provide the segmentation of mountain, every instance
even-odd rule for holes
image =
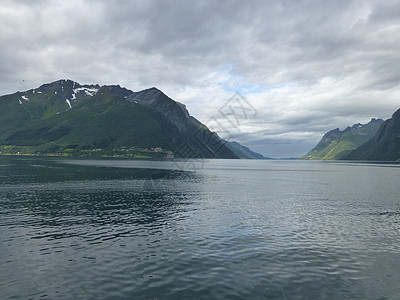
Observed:
[[[343,159],[350,160],[366,160],[389,161],[400,161],[400,109],[395,112],[391,118],[382,123],[378,130],[374,136],[368,141],[347,155],[343,157]]]
[[[139,92],[134,92],[116,85],[105,86],[93,85],[81,85],[70,80],[61,80],[30,90],[0,97],[0,154],[16,152],[31,154],[94,155],[144,156],[149,157],[175,156],[189,158],[238,158],[217,135],[189,114],[184,105],[171,99],[156,88],[153,88]]]
[[[249,148],[242,145],[237,142],[233,141],[234,142],[226,142],[226,146],[241,159],[271,159],[273,158],[266,157],[249,149]]]
[[[186,108],[186,106],[173,100],[154,87],[149,89],[131,94],[126,99],[131,102],[149,106],[158,111],[168,118],[172,123],[176,125],[178,129],[181,133],[186,135],[195,132],[194,136],[193,143],[199,143],[203,145],[213,144],[217,145],[222,142],[216,134],[210,134],[210,131],[201,123],[196,119],[190,115]],[[248,148],[236,142],[229,142],[222,140],[225,146],[238,157],[244,159],[266,159],[261,154],[254,152]]]
[[[181,135],[185,136],[185,144],[181,145],[177,150],[178,155],[183,157],[187,156],[186,152],[192,152],[195,148],[201,157],[239,158],[239,157],[226,146],[226,141],[222,140],[216,133],[212,132],[202,123],[190,115],[186,108],[186,106],[173,100],[154,87],[143,91],[133,93],[126,97],[127,101],[134,103],[148,106],[159,112],[175,125]]]
[[[384,121],[381,119],[372,119],[368,124],[356,124],[341,131],[337,128],[325,134],[315,148],[314,148],[301,158],[307,160],[333,160],[342,158],[361,145],[369,140],[377,131],[379,127]]]

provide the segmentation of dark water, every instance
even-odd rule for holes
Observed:
[[[114,160],[78,161],[51,159],[4,157],[0,159],[0,299],[358,299],[400,299],[400,169],[398,165],[309,162],[219,160],[175,163]]]

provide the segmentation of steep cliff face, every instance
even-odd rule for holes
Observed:
[[[133,103],[136,103],[150,107],[163,115],[177,127],[180,134],[184,136],[187,144],[181,146],[183,149],[178,149],[178,153],[183,152],[179,155],[185,156],[184,152],[189,151],[196,150],[200,156],[223,158],[239,158],[226,144],[226,141],[222,140],[216,133],[209,131],[207,127],[199,121],[190,115],[185,106],[181,103],[175,101],[156,88],[155,87],[146,90],[134,93],[127,97],[127,100]]]

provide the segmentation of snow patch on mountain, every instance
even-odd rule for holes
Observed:
[[[65,100],[71,110],[72,107],[70,101],[70,100],[67,99]]]
[[[76,94],[82,91],[84,91],[86,95],[90,96],[94,96],[98,91],[98,89],[96,88],[85,87],[81,87],[79,88],[73,89],[73,92]]]

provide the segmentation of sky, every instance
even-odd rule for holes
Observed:
[[[266,156],[275,157],[300,157],[313,148],[326,131],[337,128],[343,129],[356,123],[367,123],[372,118],[389,118],[400,106],[400,1],[338,0],[255,0],[243,1],[233,0],[219,1],[197,0],[125,0],[104,1],[80,0],[61,1],[55,0],[2,0],[0,4],[0,95],[26,90],[61,79],[70,79],[81,84],[118,84],[134,91],[155,86],[175,100],[185,104],[190,113],[224,138],[237,141]]]

